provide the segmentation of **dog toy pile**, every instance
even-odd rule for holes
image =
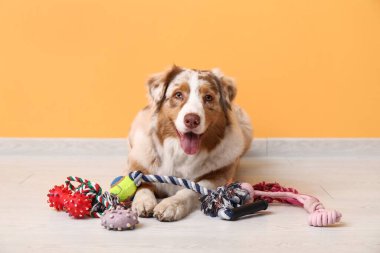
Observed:
[[[327,210],[317,198],[308,195],[300,194],[295,189],[283,187],[276,183],[268,183],[263,182],[258,184],[252,185],[248,183],[232,183],[222,187],[218,187],[215,191],[206,188],[194,182],[184,179],[170,176],[146,175],[139,171],[135,171],[124,177],[121,176],[114,179],[111,185],[110,193],[106,192],[102,193],[102,188],[97,184],[87,180],[76,177],[68,177],[64,185],[58,186],[54,186],[48,193],[48,201],[49,205],[59,211],[63,210],[67,212],[74,218],[83,218],[90,217],[101,218],[101,223],[106,229],[117,230],[134,229],[136,224],[138,224],[137,214],[128,208],[135,193],[142,182],[153,183],[165,183],[185,187],[194,191],[200,194],[201,210],[207,215],[213,217],[219,216],[221,218],[227,220],[234,220],[246,215],[251,215],[258,211],[267,209],[269,203],[276,201],[302,207],[309,213],[308,224],[316,227],[328,226],[339,222],[342,216],[341,213],[335,210]],[[73,182],[80,183],[76,188],[72,183]]]
[[[97,184],[87,180],[77,177],[68,177],[64,185],[58,186],[54,186],[47,195],[49,205],[58,211],[66,211],[71,217],[80,219],[88,217],[101,218],[101,224],[106,228],[112,230],[119,230],[134,229],[136,224],[138,224],[137,214],[130,209],[126,209],[127,203],[120,203],[118,197],[110,194],[107,192],[102,193],[102,188]],[[72,183],[74,182],[80,183],[76,188]]]
[[[171,176],[145,175],[141,171],[130,172],[129,176],[115,178],[111,185],[111,194],[118,196],[121,201],[131,198],[142,182],[155,183],[164,183],[176,185],[188,188],[202,195],[200,199],[201,203],[201,209],[205,214],[213,217],[218,216],[223,219],[229,220],[233,220],[245,215],[248,215],[267,208],[267,204],[275,201],[303,207],[309,213],[308,224],[312,226],[328,226],[336,223],[340,221],[342,215],[339,211],[325,209],[321,202],[316,198],[311,196],[300,194],[295,189],[282,187],[277,183],[273,183],[267,184],[264,182],[254,185],[247,183],[233,183],[222,187],[218,187],[215,192],[191,181]]]

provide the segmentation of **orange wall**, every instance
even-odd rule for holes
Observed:
[[[168,0],[151,1],[113,0],[0,0],[0,137],[119,137],[126,136],[130,124],[136,112],[146,103],[144,82],[150,73],[162,70],[173,63],[184,66],[198,68],[220,67],[225,73],[235,77],[238,82],[239,91],[237,100],[250,114],[255,124],[256,136],[263,137],[380,137],[380,1],[376,0],[267,0],[226,1]]]

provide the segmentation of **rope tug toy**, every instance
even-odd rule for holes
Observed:
[[[142,182],[153,183],[165,183],[185,187],[200,194],[201,210],[207,215],[213,217],[219,216],[221,218],[227,220],[235,220],[243,216],[253,214],[258,211],[267,209],[268,204],[275,201],[303,207],[309,214],[308,225],[320,227],[331,225],[339,222],[342,216],[341,213],[335,210],[327,210],[317,198],[307,195],[299,194],[297,190],[280,186],[277,182],[268,184],[264,182],[253,185],[246,183],[232,183],[218,188],[214,191],[206,188],[192,181],[171,176],[145,175],[139,171],[135,171],[126,176],[120,176],[114,179],[111,185],[110,193],[106,192],[102,193],[102,188],[97,184],[87,180],[76,177],[68,177],[64,185],[58,186],[54,186],[47,195],[49,205],[59,211],[63,210],[67,212],[74,218],[83,218],[88,217],[101,218],[102,225],[106,228],[117,230],[134,229],[136,224],[138,224],[137,214],[128,208],[135,193]],[[76,182],[80,184],[76,187],[71,183]]]
[[[111,194],[118,196],[121,201],[129,199],[133,196],[138,187],[141,185],[142,181],[150,183],[166,183],[185,187],[202,195],[200,199],[201,203],[201,210],[207,215],[213,217],[219,216],[220,218],[228,220],[234,220],[242,216],[256,213],[258,211],[267,209],[268,205],[266,201],[262,200],[252,203],[249,192],[241,188],[239,184],[231,184],[225,187],[220,187],[215,191],[206,188],[192,181],[172,176],[145,175],[140,171],[130,172],[129,176],[115,178],[111,185]]]

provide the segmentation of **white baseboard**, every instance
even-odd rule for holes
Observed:
[[[0,155],[126,155],[127,149],[127,138],[0,138]]]
[[[258,138],[253,141],[252,148],[247,152],[246,156],[255,157],[289,157],[294,156],[301,157],[330,156],[350,156],[354,157],[363,156],[380,156],[380,138]],[[0,138],[0,155],[127,155],[127,145],[126,138],[111,138],[107,139],[85,138]]]
[[[283,157],[288,157],[295,156],[299,157],[332,156],[350,156],[354,157],[359,156],[380,156],[380,138],[262,138],[254,140],[250,151],[246,154],[250,156]]]

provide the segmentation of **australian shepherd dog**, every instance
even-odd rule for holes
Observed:
[[[252,139],[252,127],[248,116],[241,108],[234,104],[234,99],[237,91],[234,81],[221,73],[218,69],[206,70],[190,69],[174,66],[168,70],[154,75],[147,81],[149,104],[138,113],[131,127],[128,139],[128,157],[127,172],[139,170],[145,173],[180,177],[195,181],[208,188],[213,189],[224,184],[233,179],[241,156],[249,149]],[[162,184],[143,184],[138,190],[133,200],[132,207],[140,217],[155,217],[161,221],[175,221],[183,218],[199,206],[198,202],[199,195],[193,191],[172,185]],[[159,203],[156,199],[162,199]]]

